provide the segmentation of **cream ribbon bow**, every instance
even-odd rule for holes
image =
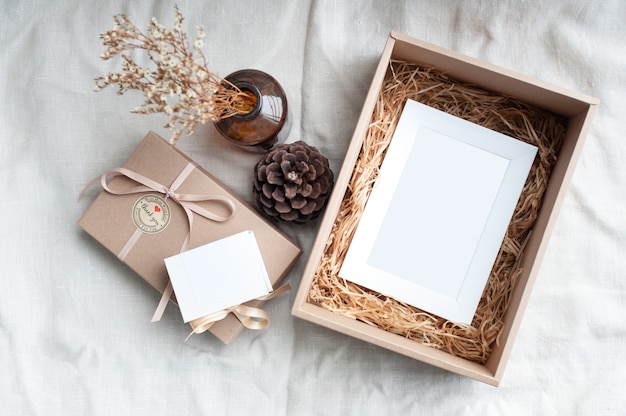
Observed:
[[[260,308],[252,307],[241,304],[195,319],[189,322],[192,328],[192,332],[186,337],[185,342],[194,334],[200,334],[210,329],[213,324],[218,321],[225,318],[229,313],[233,313],[246,328],[257,330],[263,329],[269,325],[269,318],[266,312]],[[286,284],[264,296],[254,299],[262,301],[271,299],[291,289],[290,285]]]
[[[86,190],[99,181],[102,187],[106,192],[116,195],[123,195],[156,191],[164,195],[166,199],[171,199],[183,208],[188,218],[189,230],[179,252],[187,251],[193,227],[193,217],[194,213],[213,221],[222,222],[229,220],[235,214],[235,205],[231,198],[220,195],[196,194],[189,194],[177,193],[178,189],[196,167],[195,163],[189,162],[169,187],[131,170],[123,167],[113,169],[104,173],[89,183],[80,194],[79,199],[83,196]],[[159,321],[173,292],[172,283],[168,282],[152,318],[152,322]],[[110,188],[107,179],[122,176],[132,180],[140,185],[128,189],[118,190]],[[117,256],[121,261],[126,257],[144,232],[137,228]],[[226,205],[229,211],[228,215],[222,216],[204,208],[195,202],[214,201]]]

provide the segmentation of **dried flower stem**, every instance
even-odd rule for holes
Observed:
[[[165,127],[173,129],[170,142],[173,146],[184,132],[190,136],[194,131],[197,123],[215,122],[239,114],[249,113],[254,107],[256,100],[254,95],[237,87],[208,69],[206,59],[201,49],[205,35],[202,26],[197,27],[196,34],[191,51],[188,45],[187,36],[182,30],[184,18],[175,5],[175,21],[173,30],[167,29],[153,17],[149,22],[147,34],[138,29],[124,14],[114,16],[115,26],[100,35],[106,50],[100,57],[106,61],[119,54],[122,59],[122,71],[109,73],[95,79],[95,90],[99,91],[112,85],[118,86],[117,94],[121,95],[130,90],[137,90],[143,92],[145,99],[144,103],[130,112],[141,114],[164,113],[171,117]],[[146,51],[153,68],[139,66],[128,53],[124,53],[136,49]]]

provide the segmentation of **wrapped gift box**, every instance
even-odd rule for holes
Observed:
[[[260,216],[258,212],[218,180],[156,134],[151,131],[141,142],[122,167],[125,173],[136,174],[169,188],[176,180],[176,194],[204,195],[207,200],[191,202],[197,210],[205,210],[213,219],[194,213],[189,217],[181,205],[168,196],[156,190],[118,194],[102,191],[85,213],[78,223],[84,230],[129,266],[153,287],[162,293],[168,285],[169,279],[163,259],[179,253],[185,244],[190,249],[247,230],[254,230],[273,288],[277,286],[301,254],[300,248],[275,226]],[[243,329],[243,325],[232,313],[216,323],[209,330],[224,343],[230,343]],[[116,170],[108,185],[111,190],[118,192],[132,191],[139,184]],[[264,303],[255,299],[245,305],[259,307]]]
[[[500,382],[534,282],[551,233],[598,103],[597,99],[560,88],[538,80],[393,32],[390,36],[384,49],[341,170],[339,174],[298,289],[292,312],[295,316],[425,362],[435,366],[497,386]],[[494,93],[515,97],[523,102],[563,117],[567,123],[567,128],[557,161],[551,173],[539,212],[521,259],[522,272],[513,289],[499,339],[485,364],[480,364],[419,343],[342,314],[331,311],[309,301],[309,295],[319,264],[325,263],[325,247],[329,238],[357,160],[384,80],[391,60],[404,61],[431,67],[446,74],[451,79],[471,84]]]

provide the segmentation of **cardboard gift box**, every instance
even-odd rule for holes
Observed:
[[[350,144],[301,280],[292,311],[295,316],[430,364],[495,386],[499,385],[517,333],[553,227],[598,104],[597,99],[577,93],[420,41],[392,31],[383,51]],[[480,364],[422,344],[345,315],[326,309],[311,301],[309,295],[318,267],[325,259],[325,249],[360,152],[384,80],[392,60],[404,61],[431,67],[446,74],[450,79],[471,84],[494,93],[514,97],[525,103],[563,117],[566,121],[566,130],[557,161],[552,170],[535,223],[520,260],[521,273],[513,287],[498,340],[485,363]]]
[[[181,250],[194,248],[246,230],[252,230],[256,236],[271,283],[275,289],[301,254],[301,249],[288,237],[231,190],[173,146],[151,131],[141,142],[122,167],[105,174],[101,184],[112,191],[102,191],[78,222],[84,230],[123,261],[153,287],[163,294],[170,280],[163,259],[178,254]],[[244,329],[241,322],[232,313],[211,326],[209,331],[227,345]],[[149,189],[128,177],[141,178],[153,188]],[[247,306],[260,307],[264,301],[254,300],[246,303]],[[107,186],[106,177],[112,177]],[[176,199],[188,201],[182,203]]]

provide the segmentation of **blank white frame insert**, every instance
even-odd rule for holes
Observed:
[[[407,100],[379,173],[340,271],[341,277],[454,322],[470,324],[536,154],[537,147],[432,108],[412,100]]]

